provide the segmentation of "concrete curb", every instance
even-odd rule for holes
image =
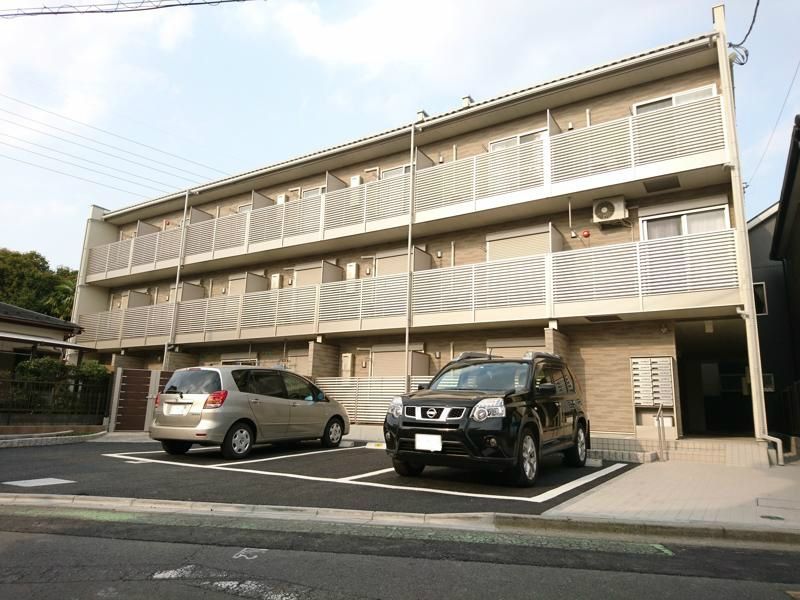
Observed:
[[[206,516],[211,515],[290,520],[410,527],[438,527],[456,529],[524,533],[610,534],[643,537],[677,538],[734,542],[749,542],[800,546],[800,529],[750,528],[734,524],[682,523],[668,523],[649,521],[614,521],[598,519],[582,519],[501,513],[439,513],[429,514],[304,507],[258,505],[92,496],[41,494],[6,494],[0,494],[0,506],[30,506],[63,507],[146,513],[151,512]]]
[[[0,440],[0,449],[7,448],[50,446],[72,444],[79,443],[104,436],[107,432],[97,432],[97,433],[69,436],[37,437],[31,437]]]

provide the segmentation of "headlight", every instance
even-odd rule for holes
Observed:
[[[505,417],[506,413],[504,398],[486,398],[474,406],[470,415],[471,419],[478,422],[482,422],[489,418],[496,417]]]
[[[396,418],[400,418],[402,414],[403,406],[403,401],[402,397],[393,397],[390,402],[390,405],[388,410],[388,414]]]

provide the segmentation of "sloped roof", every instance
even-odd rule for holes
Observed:
[[[76,332],[80,330],[80,326],[74,323],[63,320],[9,304],[0,302],[0,321],[10,321],[51,328],[60,329],[69,332]]]

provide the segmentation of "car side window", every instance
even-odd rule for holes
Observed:
[[[251,393],[284,398],[286,397],[282,378],[279,373],[268,371],[251,371],[250,385]]]
[[[553,384],[555,385],[556,393],[560,395],[567,393],[567,386],[562,369],[557,367],[546,367],[545,371],[549,372],[550,377]]]
[[[540,363],[536,365],[534,376],[534,385],[537,386],[544,384],[551,384],[553,383],[551,370]]]
[[[574,379],[570,371],[567,367],[563,367],[562,370],[564,378],[566,384],[566,388],[569,393],[573,393],[576,391],[574,383]]]
[[[237,387],[240,392],[249,393],[255,393],[250,386],[251,381],[250,377],[251,371],[247,369],[242,370],[234,370],[231,374]]]
[[[315,401],[314,392],[309,383],[302,379],[290,373],[283,373],[283,378],[285,383],[287,394],[287,398],[296,400]]]

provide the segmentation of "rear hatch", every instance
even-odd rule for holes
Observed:
[[[176,371],[165,385],[164,390],[159,396],[160,406],[156,414],[156,421],[158,425],[166,426],[195,427],[201,420],[203,407],[210,394],[222,390],[219,372],[215,370],[196,368]]]

